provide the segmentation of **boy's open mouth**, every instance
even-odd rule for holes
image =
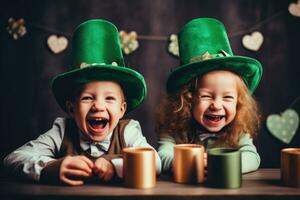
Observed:
[[[205,115],[205,119],[206,117],[207,119],[215,122],[219,121],[224,118],[225,118],[225,115]]]
[[[88,121],[90,125],[93,129],[101,129],[105,128],[108,122],[108,119],[102,118],[100,119],[89,119]]]

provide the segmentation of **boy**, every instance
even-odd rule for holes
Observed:
[[[49,183],[62,183],[70,185],[82,185],[85,180],[94,179],[109,181],[114,177],[122,177],[123,162],[122,157],[122,148],[134,146],[150,147],[142,133],[138,121],[132,120],[120,120],[124,114],[131,111],[141,104],[146,94],[146,84],[142,75],[135,71],[125,67],[121,49],[118,30],[113,24],[104,20],[90,20],[78,26],[74,33],[72,54],[73,64],[68,72],[60,74],[53,79],[52,88],[55,97],[61,108],[69,114],[70,119],[57,118],[50,130],[36,139],[24,145],[7,156],[4,160],[4,165],[14,171],[19,172],[26,177],[38,181]],[[157,173],[160,173],[161,162],[156,152],[156,161]]]

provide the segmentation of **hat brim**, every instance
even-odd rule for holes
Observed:
[[[167,92],[171,93],[175,91],[182,86],[186,84],[196,77],[201,76],[210,71],[217,70],[228,70],[240,75],[246,84],[250,92],[253,93],[257,87],[261,79],[262,73],[262,66],[260,62],[254,59],[248,57],[240,56],[230,56],[226,57],[222,57],[214,58],[207,60],[203,60],[191,63],[178,67],[172,72],[168,78],[167,83]]]
[[[116,66],[108,65],[103,65],[99,66],[95,65],[71,71],[58,75],[53,79],[52,84],[52,90],[57,101],[61,108],[65,111],[67,111],[66,106],[66,101],[69,99],[76,88],[81,85],[87,83],[91,81],[101,80],[105,81],[114,81],[120,84],[123,90],[126,100],[127,106],[126,113],[131,111],[141,104],[145,97],[147,92],[146,84],[144,79],[142,75],[135,71],[129,68],[125,67]]]

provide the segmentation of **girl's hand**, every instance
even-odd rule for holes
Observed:
[[[62,162],[60,168],[59,174],[59,178],[62,182],[66,184],[75,186],[80,185],[81,185],[85,182],[82,179],[85,177],[91,177],[92,175],[92,170],[94,165],[93,162],[86,157],[84,156],[67,156]]]
[[[107,181],[111,180],[113,177],[115,172],[112,163],[105,159],[101,157],[95,161],[95,162],[93,170],[93,173],[97,176],[102,180]]]

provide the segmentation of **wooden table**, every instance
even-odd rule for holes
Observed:
[[[242,187],[238,189],[223,189],[209,188],[203,184],[197,185],[193,185],[179,184],[172,182],[171,177],[163,176],[159,177],[155,188],[149,189],[135,189],[127,188],[121,185],[95,185],[90,184],[78,187],[64,186],[58,186],[44,185],[32,183],[22,183],[13,181],[1,180],[0,183],[0,200],[9,199],[65,199],[96,199],[100,200],[107,199],[165,199],[169,200],[174,199],[182,200],[199,199],[232,199],[273,199],[271,200],[279,199],[300,199],[300,188],[287,187],[282,185],[280,179],[280,169],[259,169],[258,171],[244,175],[243,178]]]

